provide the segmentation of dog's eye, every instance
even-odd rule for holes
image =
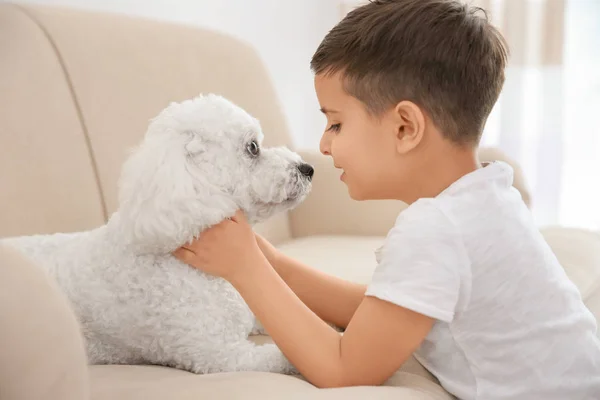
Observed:
[[[247,150],[249,154],[255,157],[256,155],[257,157],[260,151],[260,150],[259,146],[256,141],[252,140],[247,146]]]

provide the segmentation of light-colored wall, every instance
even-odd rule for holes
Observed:
[[[318,110],[318,104],[313,87],[313,77],[309,67],[310,58],[325,34],[334,26],[340,17],[339,1],[335,0],[19,0],[20,2],[62,6],[69,6],[87,9],[113,12],[200,26],[222,31],[247,41],[255,47],[265,62],[272,76],[296,145],[301,148],[315,148],[324,126],[325,121]]]

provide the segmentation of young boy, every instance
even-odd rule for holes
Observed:
[[[378,255],[378,265],[368,288],[323,274],[283,255],[261,237],[256,237],[241,213],[203,233],[201,238],[176,252],[177,257],[195,267],[230,280],[283,352],[306,378],[318,387],[382,384],[413,353],[449,392],[461,399],[503,400],[514,399],[600,399],[600,346],[596,334],[596,322],[534,224],[526,206],[512,185],[512,170],[502,161],[480,165],[475,154],[485,122],[503,86],[507,51],[500,33],[474,10],[458,1],[428,0],[375,0],[353,11],[327,34],[312,59],[317,97],[328,122],[320,144],[322,154],[330,155],[353,199],[398,199],[410,204],[398,217]],[[347,328],[342,337],[323,320]]]

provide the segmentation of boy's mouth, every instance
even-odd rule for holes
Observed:
[[[342,174],[340,176],[340,180],[343,181],[345,176],[346,175],[344,170],[339,166],[334,163],[334,168],[339,169],[340,169],[342,170]]]

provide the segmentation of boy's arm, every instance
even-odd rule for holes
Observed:
[[[382,384],[404,363],[426,337],[434,322],[431,318],[373,297],[364,297],[347,328],[344,335],[340,335],[326,324],[298,298],[264,256],[263,260],[248,261],[251,267],[240,269],[238,273],[230,277],[230,281],[239,292],[277,345],[304,377],[317,387],[324,388],[351,386],[372,386]]]
[[[434,322],[434,318],[395,304],[407,303],[411,298],[403,293],[402,287],[417,288],[412,294],[418,301],[411,304],[419,306],[424,304],[428,314],[436,312],[448,322],[456,303],[446,301],[458,297],[449,292],[455,292],[455,274],[444,274],[448,262],[454,267],[455,260],[448,261],[446,252],[438,254],[443,262],[438,266],[438,259],[433,264],[409,262],[415,254],[408,252],[392,253],[391,256],[402,256],[397,260],[387,260],[394,264],[408,264],[419,270],[429,267],[415,279],[409,279],[396,290],[387,285],[395,283],[384,279],[379,281],[379,286],[372,296],[363,296],[358,308],[348,307],[344,313],[337,313],[324,305],[328,301],[315,301],[323,312],[329,313],[340,322],[349,314],[354,313],[342,336],[329,326],[299,298],[272,266],[257,244],[257,240],[242,212],[238,212],[235,217],[203,232],[202,236],[174,252],[178,259],[207,273],[227,279],[236,289],[276,344],[289,360],[308,381],[319,387],[361,386],[381,384],[399,368],[426,337]],[[328,288],[347,295],[351,290],[340,290],[341,285],[320,286],[319,292]],[[441,308],[432,307],[430,287]],[[394,297],[390,302],[373,296],[390,297]],[[310,288],[299,284],[306,296]],[[321,284],[327,280],[315,279],[314,284]],[[438,249],[439,243],[435,243],[433,248]],[[432,249],[425,247],[429,255]],[[347,304],[343,301],[336,304]],[[349,299],[357,298],[349,295]]]
[[[265,239],[257,234],[257,243],[269,262],[280,276],[301,301],[323,320],[332,323],[341,328],[346,328],[362,301],[367,287],[361,284],[353,283],[317,270],[303,264],[280,252]]]

